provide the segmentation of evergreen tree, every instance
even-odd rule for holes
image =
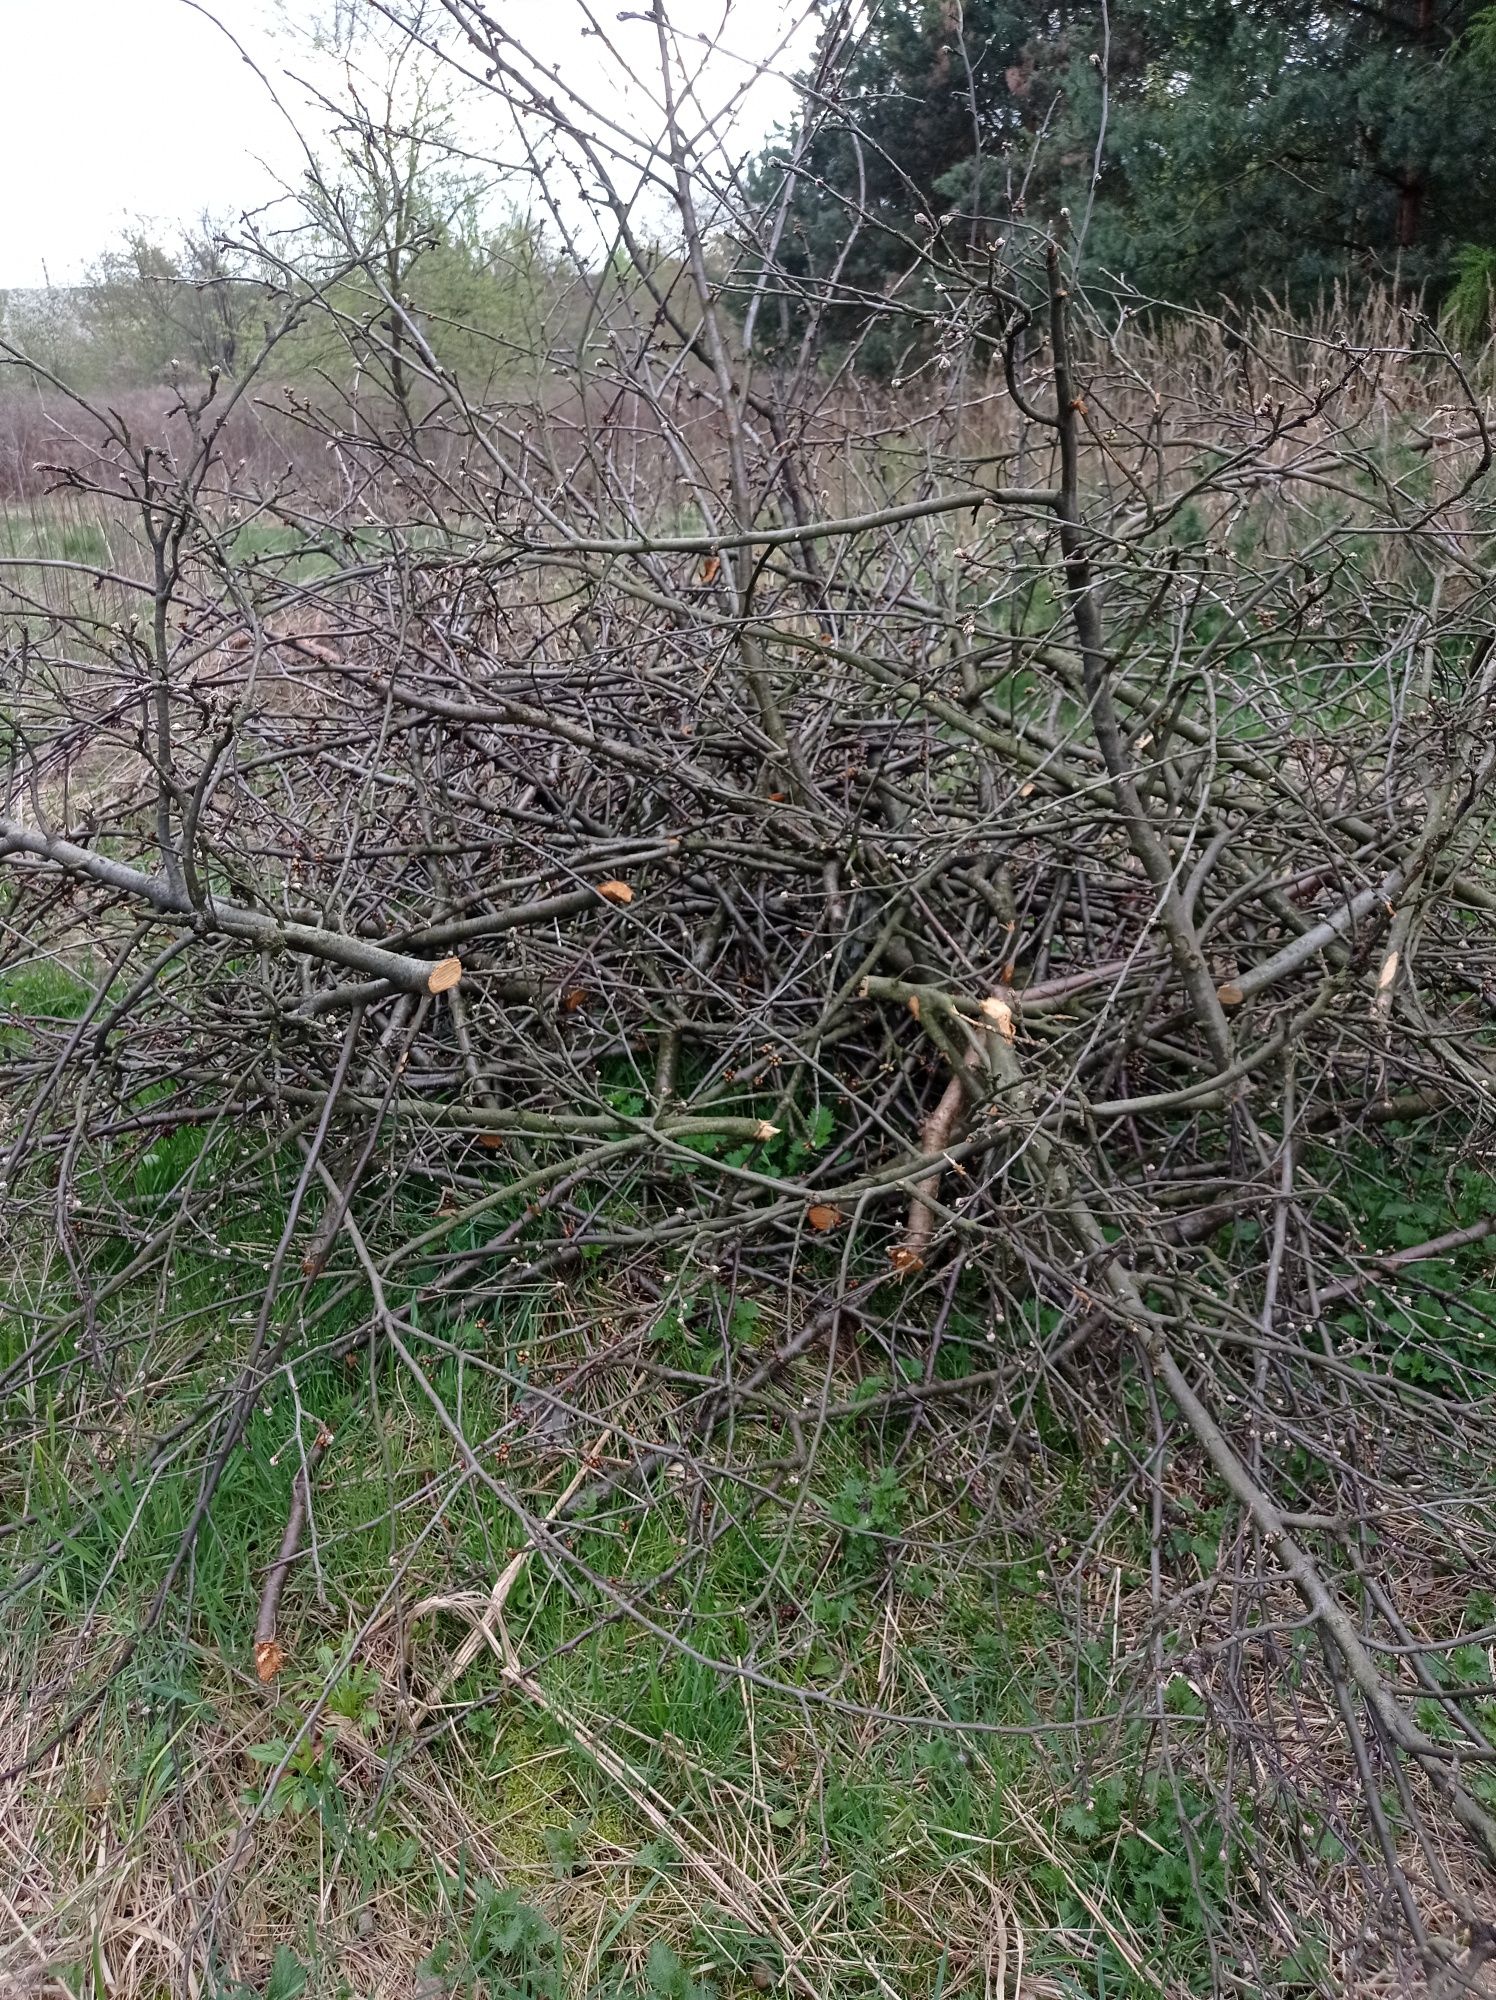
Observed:
[[[1204,300],[1271,292],[1302,305],[1329,285],[1388,281],[1440,291],[1448,283],[1461,245],[1496,240],[1496,103],[1469,45],[1474,9],[1452,0],[1179,0],[1156,8],[1169,52],[1120,104],[1108,143],[1122,197],[1102,210],[1096,254],[1160,296]]]
[[[1467,249],[1496,243],[1496,92],[1488,59],[1491,17],[1458,0],[1114,0],[1109,12],[1096,0],[884,0],[845,59],[823,55],[808,80],[815,120],[802,146],[774,148],[759,165],[756,190],[769,197],[791,177],[778,257],[790,281],[777,313],[782,334],[804,327],[794,281],[837,279],[836,303],[817,328],[834,341],[861,338],[865,358],[891,362],[911,336],[902,307],[925,298],[942,248],[971,250],[1023,217],[1043,224],[1068,205],[1077,223],[1089,283],[1119,274],[1148,295],[1203,304],[1273,293],[1303,305],[1331,284],[1445,287]]]

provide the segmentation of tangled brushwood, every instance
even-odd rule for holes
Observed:
[[[295,1650],[309,1528],[341,1447],[299,1399],[317,1367],[434,1418],[443,1448],[401,1503],[437,1531],[459,1493],[511,1525],[509,1547],[412,1611],[399,1584],[357,1606],[352,1646],[399,1626],[411,1746],[438,1744],[473,1663],[559,1724],[657,1832],[671,1817],[596,1708],[583,1721],[546,1676],[590,1631],[619,1630],[772,1712],[883,1723],[982,1763],[1026,1736],[1079,1806],[1117,1757],[1169,1791],[1215,1991],[1479,1990],[1496,1881],[1496,1290],[1483,1244],[1496,1229],[1496,914],[1492,443],[1482,379],[1411,306],[1303,325],[1151,317],[1080,281],[1066,227],[931,228],[887,296],[780,267],[781,208],[751,209],[660,39],[661,146],[645,151],[534,67],[477,5],[450,0],[466,59],[556,206],[528,349],[448,361],[448,326],[409,303],[369,213],[326,200],[314,267],[268,236],[253,243],[268,332],[237,378],[183,385],[169,422],[148,437],[11,353],[54,433],[48,481],[96,510],[107,551],[4,563],[3,1230],[16,1278],[3,1364],[11,1606],[28,1618],[70,1550],[38,1453],[83,1453],[112,1553],[60,1666],[28,1695],[12,1795],[89,1733],[122,1675],[192,1620],[192,1577],[253,1424],[296,1401],[281,1515],[264,1522],[239,1663],[271,1685]],[[896,1635],[907,1581],[1054,1608],[1064,1662],[1014,1721],[906,1670]],[[841,1671],[824,1671],[784,1565],[815,1539],[858,1551],[873,1637]],[[793,1988],[830,1991],[795,1909],[762,1906],[722,1862],[710,1895],[776,1944]],[[906,356],[901,380],[873,381],[817,337],[821,314],[857,303]],[[139,1515],[109,1499],[165,1484],[182,1496],[171,1541],[144,1575],[126,1560]],[[504,1619],[520,1575],[582,1617],[547,1654]],[[195,1963],[232,1951],[235,1853],[196,1913]],[[863,1481],[839,1516],[816,1478],[830,1436],[857,1438]],[[311,385],[279,386],[283,343],[313,327],[324,358]],[[220,1271],[212,1318],[177,1304],[187,1267]],[[674,1537],[643,1569],[625,1553],[663,1509]],[[1118,1962],[1146,1985],[1147,1951],[1101,1925]],[[631,200],[635,172],[667,203],[648,233]],[[732,1543],[741,1596],[724,1605],[712,1552]],[[227,455],[251,418],[276,448]]]

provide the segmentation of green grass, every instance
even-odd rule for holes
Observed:
[[[1029,1414],[1038,1468],[992,1493],[882,1417],[876,1399],[901,1372],[899,1356],[843,1354],[813,1452],[791,1465],[787,1425],[742,1426],[706,1490],[664,1471],[584,1507],[530,1556],[502,1609],[519,1681],[486,1646],[449,1685],[450,1664],[499,1577],[577,1471],[590,1425],[553,1444],[506,1429],[527,1378],[582,1358],[576,1324],[638,1309],[590,1265],[567,1291],[518,1299],[483,1321],[397,1289],[431,1393],[366,1329],[369,1301],[350,1264],[286,1286],[271,1325],[288,1347],[227,1466],[167,1613],[114,1673],[190,1523],[224,1391],[240,1366],[300,1158],[283,1135],[187,1125],[121,1139],[78,1169],[95,1280],[123,1269],[142,1234],[177,1218],[190,1187],[214,1234],[180,1230],[163,1268],[100,1299],[93,1329],[105,1377],[75,1328],[19,1376],[6,1407],[0,1502],[15,1528],[0,1552],[11,1688],[39,1690],[24,1747],[12,1714],[5,1757],[33,1748],[82,1696],[102,1694],[74,1734],[25,1781],[17,1810],[56,1915],[28,1914],[55,1974],[79,2000],[117,1984],[130,1942],[116,1880],[155,1930],[132,1959],[131,1992],[161,1991],[190,1936],[200,1986],[261,2000],[413,1988],[547,2000],[684,2000],[788,1987],[793,1962],[822,1994],[985,1994],[995,1926],[1055,1992],[1116,1996],[1209,1990],[1211,1948],[1270,1828],[1248,1801],[1224,1827],[1208,1783],[1216,1767],[1201,1699],[1181,1673],[1162,1683],[1182,1772],[1123,1697],[1149,1687],[1146,1527],[1119,1507],[1096,1529],[1119,1463],[1039,1384]],[[1395,1143],[1310,1161],[1373,1248],[1400,1247],[1490,1209],[1492,1183],[1471,1167],[1450,1188],[1426,1148]],[[666,1270],[672,1309],[652,1314],[649,1355],[698,1375],[775,1335],[774,1301]],[[285,1668],[268,1688],[255,1681],[252,1637],[262,1579],[279,1545],[301,1447],[321,1423],[335,1434],[315,1487],[314,1524],[279,1606]],[[91,988],[66,968],[12,970],[0,987],[7,1058],[81,1014]],[[14,1361],[69,1288],[35,1233],[0,1318],[0,1365]],[[1178,1572],[1212,1567],[1235,1517],[1209,1486],[1172,1493],[1164,1550]],[[1458,1252],[1449,1273],[1463,1387],[1484,1362],[1490,1246]],[[1365,1358],[1446,1394],[1397,1316],[1436,1308],[1379,1292]],[[647,1381],[618,1399],[604,1381],[592,1406],[598,1425],[668,1440],[676,1405]],[[1118,1593],[1114,1638],[1059,1582],[1064,1547],[1094,1538],[1091,1562]],[[947,1379],[993,1363],[988,1331],[956,1297],[938,1366]],[[835,1146],[835,1122],[809,1109],[778,1141],[786,1172]],[[785,1413],[820,1398],[826,1363],[813,1355],[779,1385]],[[413,1182],[382,1224],[393,1238],[431,1218]],[[1314,1984],[1318,1944],[1307,1922],[1282,1980]],[[1313,1651],[1302,1631],[1291,1639],[1289,1676],[1307,1680]],[[1146,1438],[1147,1402],[1134,1382],[1120,1412]],[[204,1939],[194,1917],[221,1905],[224,1921]]]
[[[59,494],[26,502],[16,502],[0,508],[0,555],[42,561],[64,561],[102,568],[114,567],[114,544],[131,541],[128,525],[118,508],[111,510],[105,502],[92,496]]]
[[[0,973],[0,1055],[18,1054],[27,1048],[39,1028],[49,1022],[77,1020],[87,1008],[93,991],[80,970],[38,959]]]
[[[505,1606],[505,1624],[534,1693],[517,1692],[485,1650],[447,1694],[447,1720],[410,1736],[409,1703],[432,1692],[469,1621],[437,1609],[395,1634],[423,1596],[483,1598],[527,1535],[511,1509],[465,1473],[452,1438],[401,1367],[365,1350],[294,1367],[265,1398],[224,1476],[178,1603],[139,1650],[37,1796],[44,1845],[64,1863],[98,1833],[85,1773],[108,1772],[116,1836],[149,1853],[187,1801],[203,1854],[218,1856],[246,1814],[270,1869],[262,1946],[313,1879],[334,1916],[278,1937],[317,1991],[335,1992],[348,1911],[398,1911],[402,1937],[450,1983],[490,1993],[636,1995],[753,1990],[753,1968],[780,1967],[833,1888],[834,1921],[809,1956],[827,1994],[878,1990],[859,1953],[901,1990],[973,1994],[986,1904],[964,1940],[938,1914],[948,1878],[1002,1883],[1040,1927],[1083,1931],[1113,1993],[1139,1992],[1073,1886],[1109,1910],[1122,1937],[1145,1910],[1163,1960],[1191,1980],[1199,1971],[1200,1915],[1164,1875],[1116,1875],[1115,1835],[1137,1823],[1146,1850],[1169,1809],[1148,1777],[1109,1779],[1094,1821],[1065,1822],[1065,1797],[1085,1792],[1094,1746],[1065,1727],[1072,1701],[1109,1702],[1109,1662],[1075,1664],[1032,1537],[983,1528],[980,1513],[880,1464],[879,1436],[856,1416],[830,1423],[802,1486],[762,1502],[782,1440],[762,1438],[717,1491],[737,1519],[705,1537],[676,1481],[583,1513],[556,1564],[534,1555]],[[91,1667],[134,1628],[191,1515],[199,1453],[152,1476],[117,1448],[197,1407],[243,1336],[244,1311],[223,1306],[246,1274],[182,1249],[173,1264],[169,1333],[144,1334],[145,1287],[111,1302],[118,1377],[172,1378],[171,1347],[209,1351],[162,1396],[125,1397],[103,1436],[78,1429],[79,1376],[52,1369],[33,1398],[28,1450],[6,1460],[6,1498],[33,1516],[11,1563],[43,1565],[13,1603],[13,1644],[38,1662],[56,1658],[87,1618]],[[316,1491],[316,1559],[298,1563],[280,1606],[289,1665],[270,1690],[254,1685],[250,1642],[261,1576],[279,1541],[295,1466],[297,1412],[337,1434]],[[479,1449],[509,1411],[514,1386],[459,1356],[426,1356],[432,1386]],[[513,1453],[502,1474],[539,1514],[576,1466],[570,1451]],[[1039,1729],[1036,1737],[959,1737],[862,1717],[859,1706]],[[158,1195],[197,1160],[186,1131],[136,1163]],[[504,1365],[544,1331],[536,1321],[489,1334],[474,1360]],[[269,1196],[232,1231],[248,1265],[279,1219]],[[243,1950],[217,1973],[265,1992],[290,1966],[256,1968]],[[1038,1855],[1014,1796],[1043,1821],[1059,1861]],[[764,1682],[745,1687],[710,1662],[754,1662]],[[1107,1753],[1141,1773],[1144,1744],[1132,1735]],[[1048,1954],[1059,1972],[1078,1967],[1072,1946]],[[637,1603],[667,1639],[619,1611]],[[719,1863],[748,1842],[752,1863]]]

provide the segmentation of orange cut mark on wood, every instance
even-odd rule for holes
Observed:
[[[1217,988],[1217,998],[1223,1007],[1233,1007],[1241,1005],[1245,997],[1244,991],[1239,984],[1228,982]]]
[[[1004,1040],[1012,1042],[1015,1033],[1012,1007],[1005,999],[994,995],[984,999],[981,1004],[982,1015]]]
[[[457,956],[450,956],[440,961],[432,968],[427,981],[428,990],[433,994],[440,994],[456,986],[462,978],[463,969],[461,961]]]
[[[634,900],[634,891],[628,884],[620,880],[609,880],[598,885],[597,890],[598,895],[615,905],[626,906]]]
[[[260,1684],[267,1684],[276,1678],[284,1665],[286,1656],[284,1650],[276,1639],[256,1641],[254,1648],[254,1655],[256,1674]]]
[[[812,1228],[819,1232],[826,1232],[840,1225],[844,1219],[842,1211],[832,1204],[817,1203],[807,1209],[807,1218]]]

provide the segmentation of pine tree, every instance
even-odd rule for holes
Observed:
[[[814,328],[833,344],[859,340],[862,361],[893,367],[915,337],[906,306],[927,303],[943,250],[970,252],[1022,220],[1045,224],[1065,205],[1074,214],[1088,284],[1122,278],[1149,297],[1212,304],[1270,293],[1304,306],[1333,284],[1355,289],[1378,282],[1442,292],[1471,251],[1496,243],[1496,94],[1481,29],[1493,19],[1459,0],[1115,0],[1109,12],[1096,0],[1053,6],[1013,0],[887,0],[844,60],[825,50],[811,79],[812,130],[800,145],[771,148],[756,172],[761,196],[788,189],[778,257],[791,282],[758,318],[761,341],[805,332],[794,281],[836,279],[836,301]]]

